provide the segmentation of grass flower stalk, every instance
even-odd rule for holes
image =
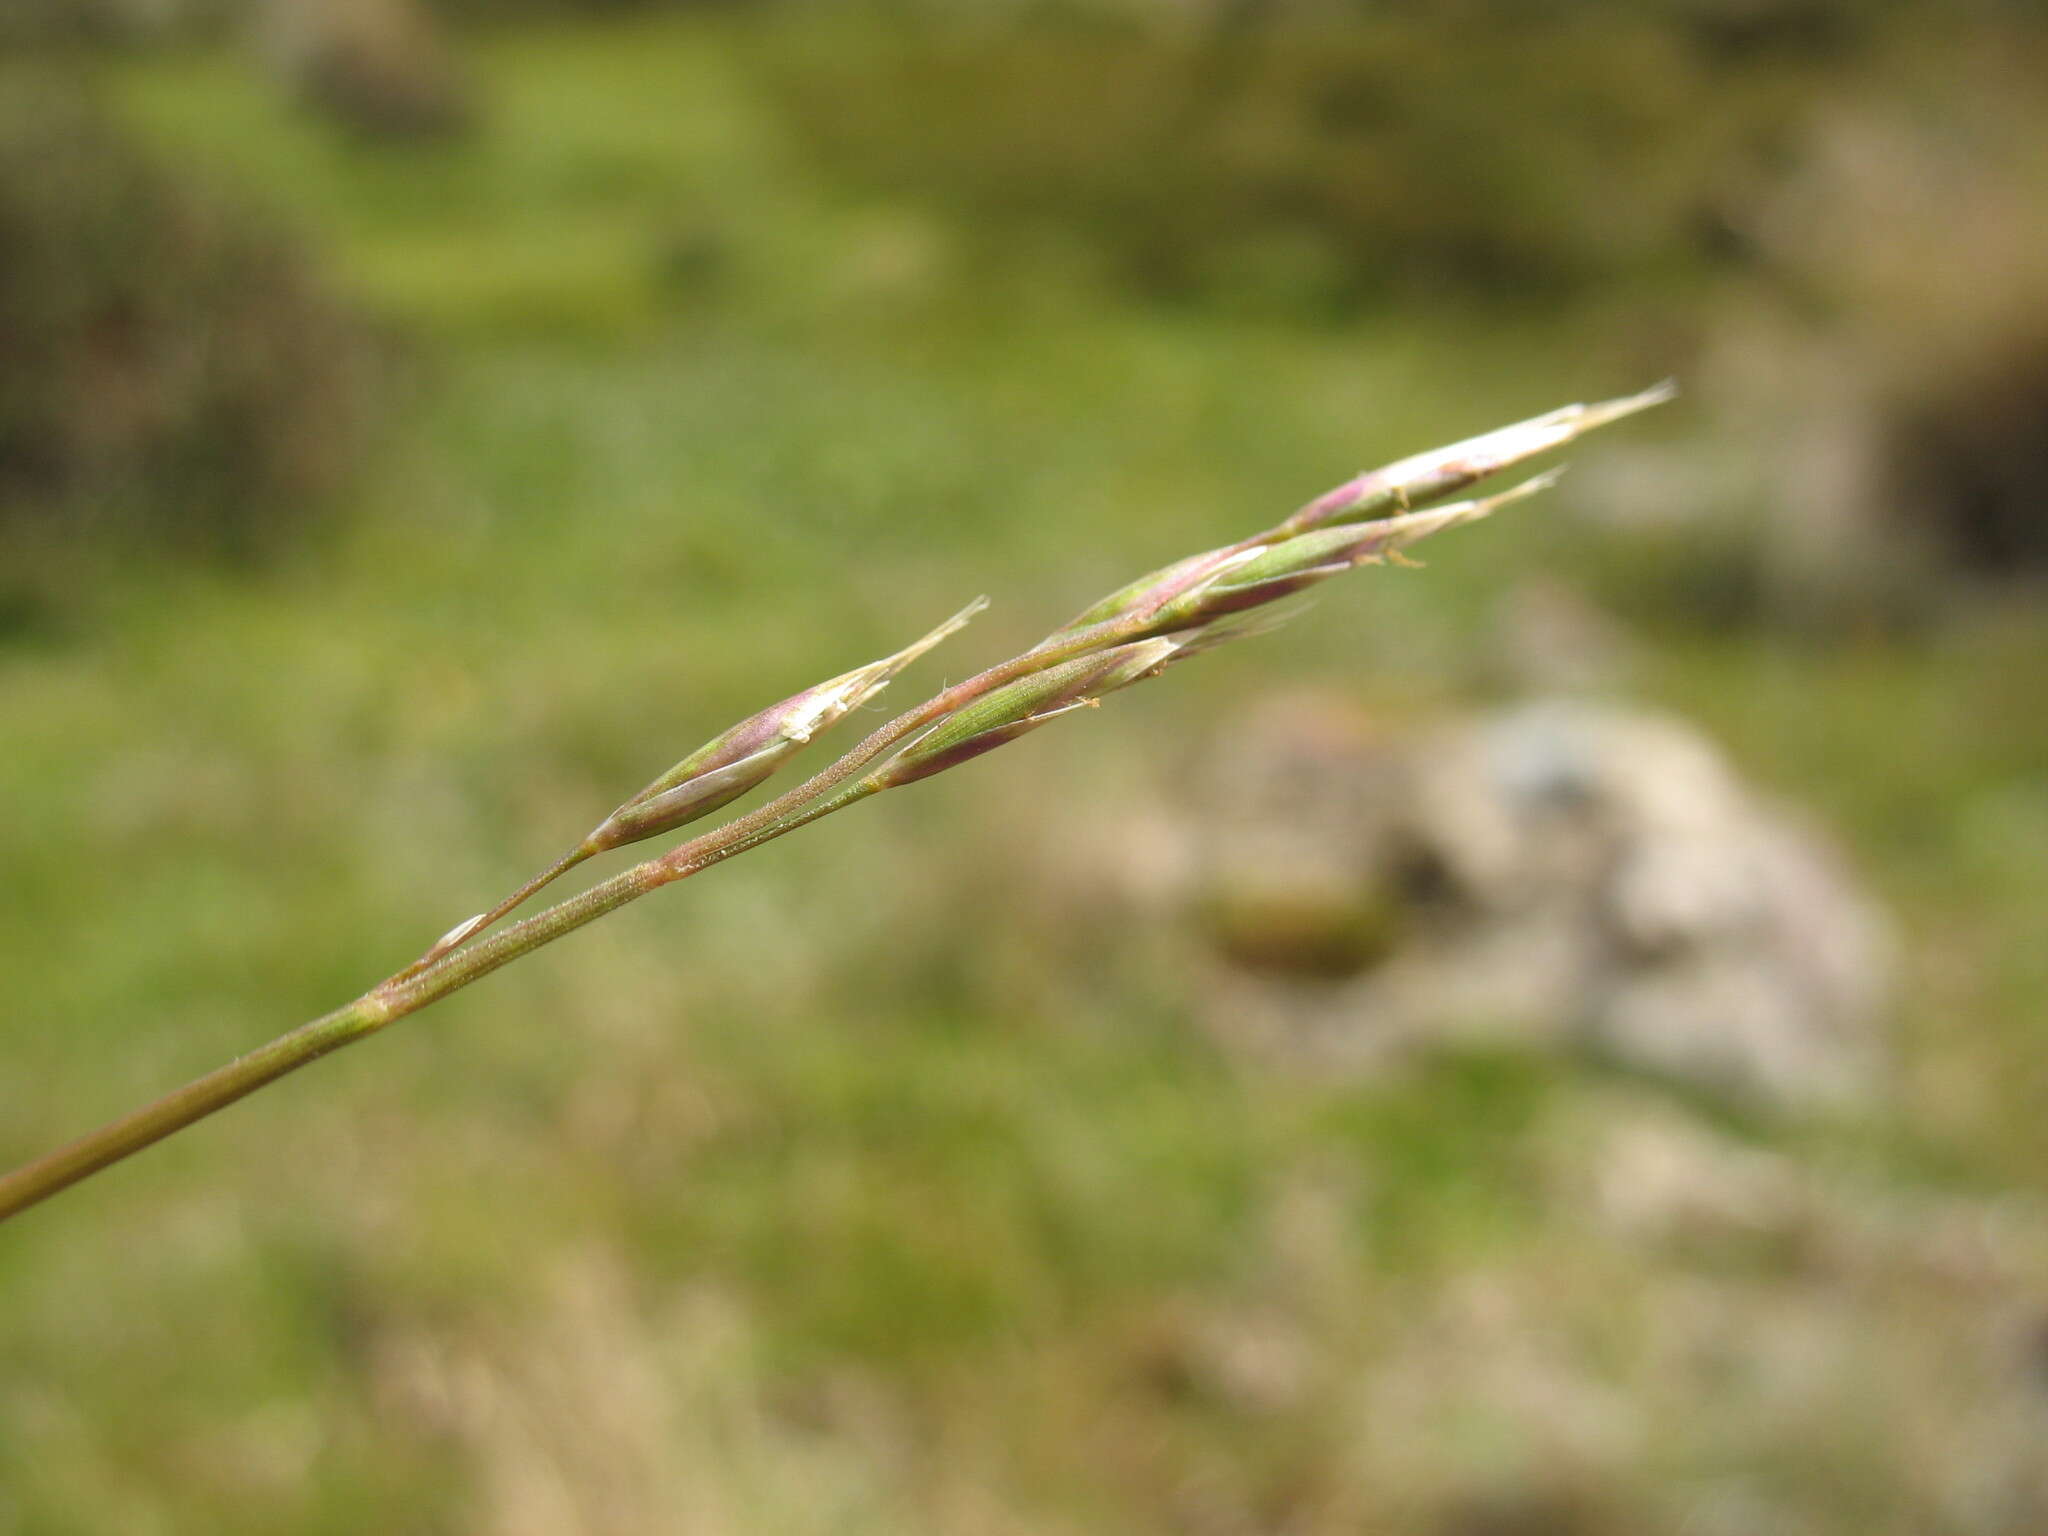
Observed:
[[[983,596],[899,652],[802,691],[756,713],[703,744],[618,807],[578,845],[490,909],[455,926],[398,976],[409,978],[494,925],[556,879],[597,854],[665,834],[713,813],[765,782],[810,741],[877,696],[906,667],[971,621],[988,603]]]
[[[541,889],[594,854],[676,831],[761,785],[812,739],[867,702],[924,653],[959,630],[984,604],[978,601],[898,652],[790,696],[713,737],[614,810],[581,843],[492,908],[459,924],[411,963],[341,1007],[0,1178],[2,1221],[333,1051],[367,1037],[633,900],[789,833],[871,795],[929,778],[1148,679],[1206,649],[1254,632],[1287,597],[1365,564],[1406,563],[1405,550],[1432,535],[1476,520],[1555,483],[1554,471],[1490,497],[1437,504],[1484,479],[1671,397],[1668,384],[1623,400],[1567,407],[1363,474],[1238,543],[1181,559],[1113,592],[1026,651],[949,687],[884,724],[810,778],[755,809],[493,933],[492,928]]]

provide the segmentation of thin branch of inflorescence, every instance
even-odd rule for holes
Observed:
[[[865,797],[942,772],[1208,648],[1261,627],[1256,611],[1361,564],[1406,563],[1404,550],[1429,535],[1476,519],[1555,482],[1554,471],[1491,497],[1443,504],[1445,498],[1600,426],[1667,400],[1674,391],[1664,384],[1643,394],[1595,405],[1575,405],[1360,475],[1256,535],[1176,562],[1109,595],[1033,646],[896,716],[813,776],[758,808],[493,934],[491,928],[545,886],[598,853],[671,832],[716,810],[761,784],[809,741],[871,699],[910,663],[965,625],[985,603],[978,601],[903,650],[791,696],[714,737],[620,806],[574,848],[491,909],[458,925],[421,956],[348,1004],[0,1178],[1,1221],[342,1046],[359,1040],[639,897],[782,836]]]

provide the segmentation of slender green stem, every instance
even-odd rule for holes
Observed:
[[[342,1008],[310,1022],[59,1149],[0,1178],[0,1220],[4,1220],[329,1053],[365,1037],[545,943],[608,912],[662,883],[651,860],[505,931],[487,943],[453,954],[404,982],[395,977]]]
[[[375,1030],[382,1022],[367,997],[306,1024],[107,1125],[0,1178],[0,1221],[5,1219],[218,1110],[298,1068]]]
[[[550,942],[652,891],[796,829],[875,791],[856,784],[777,824],[723,839],[707,838],[640,864],[470,947],[459,949],[424,967],[401,971],[349,1005],[310,1022],[59,1149],[0,1178],[0,1222],[212,1114],[318,1058],[372,1034]]]

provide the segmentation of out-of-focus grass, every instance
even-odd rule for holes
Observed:
[[[124,93],[139,119],[230,173],[253,181],[294,209],[371,296],[414,323],[488,330],[594,332],[602,338],[652,317],[664,219],[673,216],[689,234],[689,215],[710,196],[772,185],[774,138],[765,133],[718,33],[669,29],[657,35],[551,30],[496,43],[484,132],[461,144],[399,154],[326,131],[250,81],[247,59],[216,54],[169,73],[145,69],[124,80]]]
[[[1528,568],[1570,573],[1589,530],[1540,505],[1433,548],[1430,573],[1366,572],[1293,627],[961,774],[836,819],[648,902],[23,1219],[0,1242],[0,1529],[920,1531],[1422,1528],[1468,1482],[1629,1529],[1676,1528],[1690,1488],[1728,1485],[1816,1531],[1906,1530],[1947,1497],[1940,1456],[1868,1403],[1918,1388],[1912,1350],[1956,1347],[1953,1317],[1911,1290],[1840,1296],[1792,1258],[1701,1268],[1592,1229],[1553,1165],[1623,1088],[1542,1061],[1456,1059],[1388,1084],[1350,1086],[1226,1060],[1194,1030],[1173,944],[1068,907],[1057,852],[1093,802],[1170,773],[1227,709],[1286,678],[1330,681],[1397,711],[1445,697],[1505,584]],[[918,214],[836,197],[795,171],[726,23],[510,33],[479,51],[485,122],[476,139],[381,157],[293,118],[225,56],[148,61],[114,83],[157,140],[290,206],[328,246],[344,281],[424,337],[408,419],[340,541],[255,584],[160,568],[108,571],[75,629],[0,652],[0,869],[0,1158],[14,1160],[341,999],[554,852],[678,752],[763,701],[899,644],[979,590],[999,606],[918,675],[960,675],[1147,565],[1248,529],[1368,461],[1637,382],[1560,315],[1516,324],[1436,311],[1318,331],[1121,303],[1059,273],[972,273]],[[1885,1187],[2044,1195],[2042,906],[2048,725],[2030,707],[2044,625],[2025,610],[1929,646],[1653,637],[1642,690],[1697,717],[1757,776],[1833,821],[1903,918],[1910,946],[1898,1112],[1872,1127],[1743,1133]],[[1739,1338],[1690,1376],[1656,1342],[1704,1285],[1812,1312],[1817,1366],[1781,1413]],[[1579,1361],[1599,1397],[1555,1418],[1533,1386],[1552,1351]]]

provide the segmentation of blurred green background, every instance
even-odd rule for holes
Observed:
[[[2048,1522],[2048,313],[2048,25],[2038,5],[1819,0],[882,4],[9,0],[0,36],[0,1163],[14,1164],[347,998],[533,870],[684,750],[761,704],[899,646],[979,591],[996,606],[897,692],[1000,658],[1132,574],[1252,529],[1369,463],[1674,375],[1681,403],[1584,443],[1554,496],[1428,548],[1430,570],[1362,572],[1294,623],[933,784],[859,808],[614,917],[0,1230],[0,1531],[824,1532],[2039,1533]],[[1882,1086],[1845,1111],[1776,1113],[1550,1049],[1446,1044],[1387,1070],[1329,1073],[1232,1045],[1198,1020],[1218,959],[1199,915],[1129,894],[1143,824],[1205,813],[1193,788],[1269,695],[1311,689],[1394,729],[1528,693],[1512,616],[1530,592],[1584,621],[1603,698],[1680,715],[1831,839],[1896,931]],[[1680,1195],[1641,1195],[1676,1158]]]

